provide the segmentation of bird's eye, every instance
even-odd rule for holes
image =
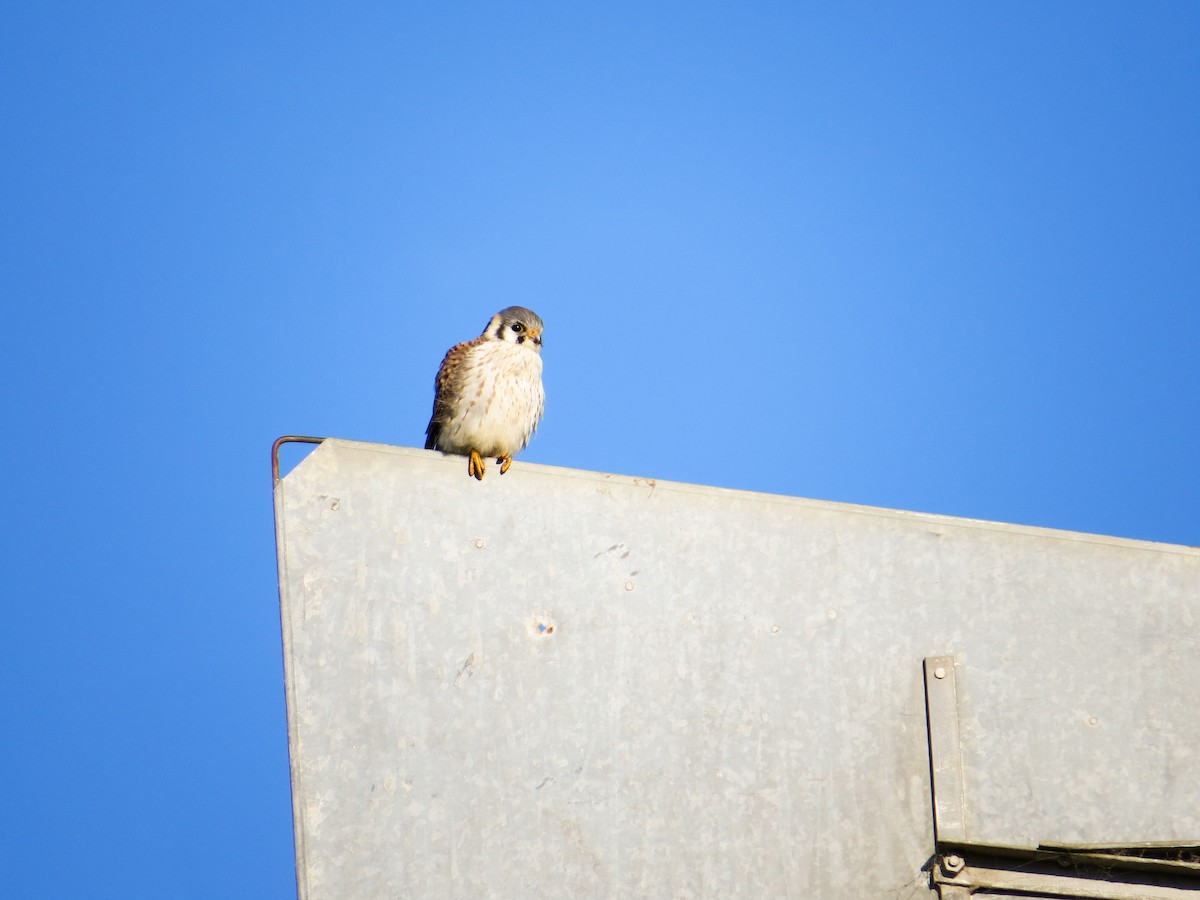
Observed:
[[[511,328],[514,333],[519,334],[525,331],[525,326],[521,323],[518,322],[511,325]]]

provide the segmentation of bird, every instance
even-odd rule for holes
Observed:
[[[479,337],[455,345],[444,356],[435,379],[435,395],[432,414],[426,430],[425,449],[468,456],[468,475],[482,481],[485,471],[484,457],[496,458],[502,475],[508,471],[514,455],[526,447],[544,412],[541,348],[544,325],[537,313],[520,306],[510,306],[494,314]]]

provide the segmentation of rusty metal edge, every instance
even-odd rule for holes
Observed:
[[[276,439],[272,446],[271,458],[273,485],[278,485],[280,478],[278,453],[283,444],[295,442],[317,444],[323,443],[326,438],[322,437],[291,435],[286,435]]]

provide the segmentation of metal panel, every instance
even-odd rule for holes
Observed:
[[[1200,550],[613,476],[522,463],[476,484],[459,459],[417,450],[328,440],[278,484],[276,496],[298,863],[302,897],[651,896],[927,897],[933,844],[923,658],[953,658],[962,744],[962,832],[971,840],[1032,846],[1041,841],[1181,841],[1200,836],[1200,717],[1195,716],[1194,687],[1200,680]]]

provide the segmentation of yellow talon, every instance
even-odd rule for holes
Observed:
[[[484,462],[478,451],[472,450],[470,454],[468,470],[469,476],[472,476],[481,481],[483,479],[486,467]]]
[[[497,461],[500,465],[500,470],[501,474],[506,473],[512,463],[512,455],[505,453],[497,456]]]

